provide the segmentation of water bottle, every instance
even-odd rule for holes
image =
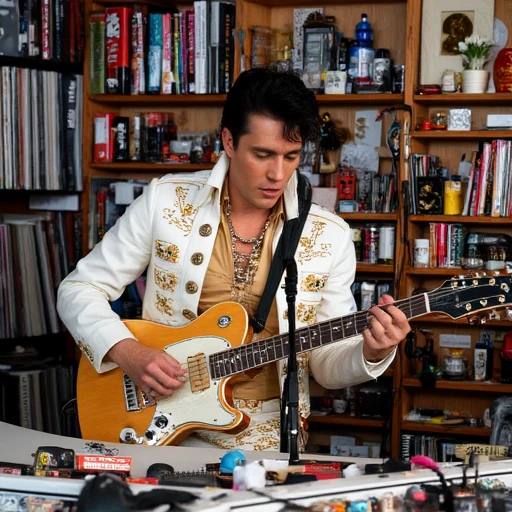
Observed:
[[[355,39],[351,44],[349,52],[350,56],[349,73],[350,77],[359,85],[368,84],[372,83],[373,77],[374,51],[372,47],[373,42],[372,35],[372,28],[365,13],[361,14],[361,21],[356,24],[355,31]]]

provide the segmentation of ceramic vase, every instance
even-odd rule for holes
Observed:
[[[484,93],[487,88],[490,73],[486,70],[464,70],[462,73],[462,93]]]
[[[512,48],[502,48],[499,52],[495,60],[493,68],[493,76],[496,92],[512,92]]]

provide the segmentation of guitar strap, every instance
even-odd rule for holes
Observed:
[[[308,179],[301,173],[297,170],[298,183],[297,187],[298,197],[299,214],[298,218],[286,220],[272,261],[264,290],[257,310],[251,321],[252,326],[255,333],[259,333],[264,329],[266,321],[287,261],[293,259],[297,247],[304,227],[311,204],[312,189]]]

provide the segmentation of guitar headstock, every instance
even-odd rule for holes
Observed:
[[[512,306],[512,274],[504,274],[497,272],[478,272],[470,275],[457,276],[445,282],[438,288],[428,293],[431,312],[445,313],[455,319],[476,315],[488,319],[494,310],[496,316],[498,309]]]

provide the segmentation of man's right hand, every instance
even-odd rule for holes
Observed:
[[[141,344],[131,338],[127,338],[120,341],[109,350],[106,357],[116,363],[134,382],[140,389],[154,397],[171,395],[186,382],[188,376],[186,371],[178,361],[163,351],[151,348]]]

